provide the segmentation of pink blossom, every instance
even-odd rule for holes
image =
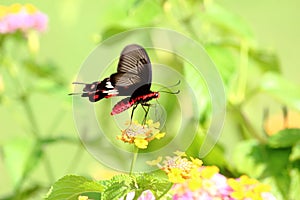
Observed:
[[[265,192],[261,193],[261,196],[263,200],[276,200],[276,197],[272,194],[268,192]]]
[[[147,191],[144,191],[140,197],[139,196],[138,200],[155,200],[155,197],[150,190],[145,190]]]
[[[214,182],[219,194],[223,196],[229,196],[229,195],[232,191],[231,187],[227,184],[227,178],[224,176],[218,173],[216,174],[210,179]]]
[[[48,18],[47,15],[44,14],[40,12],[38,12],[33,15],[34,21],[35,23],[33,27],[37,30],[41,32],[45,31],[47,27],[48,22]]]
[[[45,31],[47,27],[48,21],[48,17],[44,14],[38,10],[34,12],[28,12],[26,8],[24,6],[19,12],[13,13],[8,13],[0,18],[0,33],[4,34],[13,33],[19,30],[25,33],[30,30],[36,30],[40,32]]]
[[[150,190],[145,190],[147,191],[143,191],[143,194],[142,192],[141,196],[138,197],[138,200],[155,200],[155,197]],[[120,198],[119,200],[133,200],[135,196],[135,192],[133,191],[131,192],[130,192],[127,194],[125,199],[123,198],[125,197]]]

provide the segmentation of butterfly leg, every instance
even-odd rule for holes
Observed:
[[[134,104],[133,107],[131,114],[130,122],[130,126],[131,125],[133,117],[134,112],[137,107],[138,104]]]
[[[149,112],[150,106],[152,104],[143,103],[145,104],[141,104],[143,109],[144,109],[145,113],[144,120],[143,118],[142,124],[145,124],[146,123],[146,119]],[[147,109],[144,107],[147,106]]]

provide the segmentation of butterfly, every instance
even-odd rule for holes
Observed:
[[[135,44],[130,44],[125,47],[122,51],[119,60],[117,68],[117,72],[104,79],[101,81],[96,81],[89,84],[77,82],[73,82],[73,84],[84,84],[83,92],[79,94],[83,97],[87,97],[90,102],[96,102],[104,98],[110,98],[116,96],[128,96],[117,103],[113,108],[110,115],[115,115],[120,113],[132,107],[131,119],[132,119],[134,111],[139,104],[141,104],[146,113],[145,118],[149,112],[143,107],[148,105],[148,111],[150,105],[148,102],[153,99],[157,99],[160,95],[159,92],[154,92],[150,90],[152,81],[152,69],[150,60],[148,55],[144,48],[139,45]],[[69,95],[78,94],[76,93],[72,93]]]

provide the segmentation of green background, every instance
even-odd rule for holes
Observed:
[[[54,137],[63,135],[68,138],[68,142],[57,142],[47,146],[45,150],[47,159],[44,163],[33,163],[37,166],[26,182],[26,186],[33,184],[42,185],[44,190],[40,191],[37,196],[43,195],[54,181],[68,173],[92,176],[105,177],[105,173],[109,173],[79,144],[77,132],[74,123],[71,103],[72,99],[66,94],[72,91],[71,83],[75,78],[82,63],[99,41],[109,35],[108,27],[115,27],[116,32],[121,31],[122,27],[140,27],[149,25],[147,17],[158,11],[145,8],[141,9],[137,16],[131,13],[130,20],[126,20],[129,7],[138,1],[113,0],[107,1],[92,0],[88,1],[78,0],[67,0],[55,1],[46,0],[42,1],[17,1],[21,3],[32,3],[49,17],[49,26],[47,31],[40,36],[40,50],[35,59],[40,62],[52,63],[59,68],[59,77],[64,83],[66,87],[55,89],[46,90],[31,96],[31,105],[34,114],[39,122],[38,126],[42,135],[50,135]],[[227,0],[214,1],[229,11],[240,16],[251,29],[256,39],[256,43],[265,49],[270,49],[276,52],[278,56],[283,77],[293,82],[298,87],[300,83],[299,76],[299,69],[300,63],[299,59],[300,29],[299,23],[300,15],[299,10],[300,2],[295,0],[285,1],[273,1],[269,0],[255,1],[243,0],[237,1]],[[13,154],[15,149],[20,148],[24,156],[28,151],[27,146],[35,143],[28,133],[30,129],[27,116],[23,114],[25,108],[17,102],[15,87],[10,84],[8,80],[4,78],[6,95],[0,106],[0,145],[4,147],[12,140],[16,143],[5,150],[12,152],[9,159],[16,161],[14,166],[6,165],[4,153],[0,154],[0,181],[0,198],[12,194],[15,182],[20,174],[18,171],[22,162],[22,154]],[[230,146],[232,141],[231,134],[232,124],[226,120],[223,136],[221,140],[227,153],[225,157],[230,157]],[[252,110],[250,105],[249,118],[255,122],[255,127],[260,128],[262,121],[262,106],[259,111]],[[28,77],[23,80],[29,80],[28,86],[47,88],[49,83]],[[17,2],[9,0],[0,0],[0,5],[9,5]],[[271,101],[275,112],[280,112],[280,104]],[[176,27],[167,24],[159,26],[181,31],[180,27]],[[16,44],[11,50],[11,56],[16,49],[16,57],[21,56],[22,52],[18,52]],[[250,76],[254,82],[261,77]],[[266,98],[263,102],[269,102]],[[51,171],[47,166],[51,165]],[[139,18],[144,15],[145,19]],[[154,20],[152,25],[156,25]],[[19,141],[22,145],[17,145]],[[35,196],[30,198],[40,198]]]

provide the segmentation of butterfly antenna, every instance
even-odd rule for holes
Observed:
[[[81,84],[86,85],[86,83],[80,82],[72,82],[72,84]]]
[[[161,88],[160,87],[160,91],[162,89],[168,89],[179,85],[181,81],[179,79],[178,82],[175,84],[169,86],[165,86]]]
[[[179,94],[180,92],[180,90],[178,90],[174,92],[166,91],[158,91],[161,92],[171,94]]]
[[[70,93],[67,95],[82,95],[84,93]]]

